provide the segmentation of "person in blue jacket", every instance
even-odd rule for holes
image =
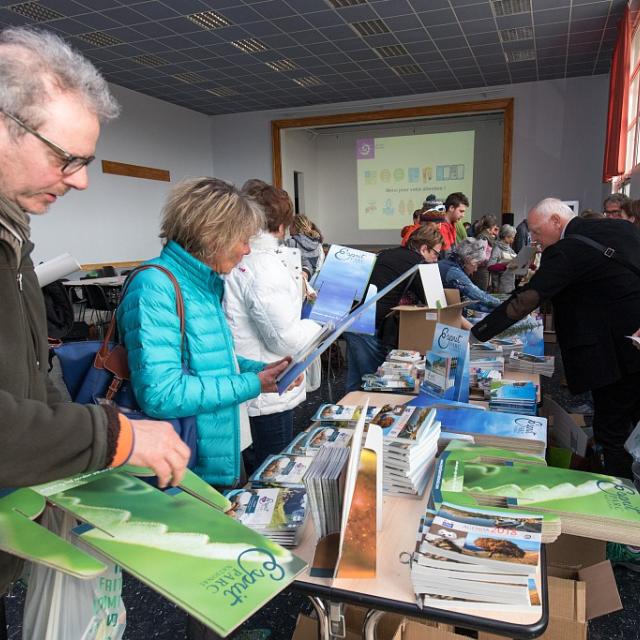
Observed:
[[[500,300],[484,291],[477,286],[471,281],[470,277],[477,269],[479,264],[486,260],[487,244],[485,239],[468,238],[456,245],[450,256],[438,262],[443,288],[458,289],[461,299],[472,301],[466,308],[483,312],[490,312],[501,304]]]
[[[261,210],[231,184],[214,178],[195,178],[177,185],[170,194],[164,208],[160,236],[165,240],[161,255],[148,262],[161,265],[171,272],[179,284],[184,301],[185,337],[183,352],[174,288],[168,276],[158,269],[148,269],[137,274],[128,287],[117,311],[118,327],[127,350],[132,388],[140,407],[147,415],[158,418],[197,417],[197,463],[194,471],[211,484],[222,487],[235,485],[242,477],[240,404],[265,392],[276,392],[275,377],[287,367],[290,357],[269,364],[235,356],[232,337],[222,308],[223,282],[221,275],[229,273],[249,251],[249,239],[263,227],[264,219]]]

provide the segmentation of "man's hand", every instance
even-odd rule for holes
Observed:
[[[640,329],[637,330],[637,331],[632,334],[632,338],[636,338],[632,341],[633,346],[638,349],[640,350]]]
[[[261,393],[273,393],[277,392],[276,379],[288,366],[291,361],[291,357],[289,356],[278,361],[269,364],[264,367],[264,369],[257,374],[260,379],[261,385]]]
[[[134,446],[128,462],[133,465],[149,467],[157,474],[159,487],[164,488],[170,483],[174,487],[180,483],[184,475],[190,455],[190,449],[177,435],[172,425],[166,422],[147,420],[131,420],[134,434]]]

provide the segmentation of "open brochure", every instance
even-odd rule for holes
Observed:
[[[323,338],[317,337],[321,340],[310,353],[305,349],[306,357],[295,357],[287,368],[279,375],[276,382],[279,394],[284,393],[297,377],[306,370],[309,365],[327,349],[346,331],[355,323],[358,318],[380,299],[417,271],[419,265],[415,265],[378,292],[375,296],[366,298],[365,302],[336,322],[333,331]]]

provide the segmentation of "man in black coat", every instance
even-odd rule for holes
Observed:
[[[640,271],[640,230],[620,220],[578,218],[565,204],[555,198],[547,198],[536,205],[528,214],[528,225],[534,242],[538,242],[544,249],[540,268],[528,283],[474,327],[471,333],[483,342],[509,327],[548,299],[552,301],[556,329],[569,389],[573,394],[591,390],[594,402],[594,435],[603,452],[606,474],[631,478],[631,459],[623,446],[631,428],[640,417],[640,353],[628,338],[640,325],[640,274],[633,269]],[[599,243],[601,250],[591,245],[590,241]]]

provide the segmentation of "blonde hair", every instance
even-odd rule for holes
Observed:
[[[264,214],[252,199],[241,194],[234,185],[221,179],[202,177],[183,181],[175,186],[170,193],[163,209],[160,237],[168,241],[172,240],[176,242],[192,255],[206,264],[211,264],[216,256],[222,255],[232,246],[241,241],[245,241],[265,226]]]
[[[313,222],[304,214],[296,214],[291,225],[290,230],[291,235],[295,235],[297,234],[304,235],[312,239],[322,241],[322,235]]]

